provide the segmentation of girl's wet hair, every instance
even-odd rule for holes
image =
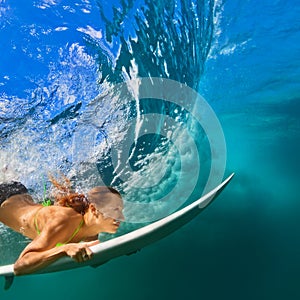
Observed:
[[[73,208],[76,212],[82,214],[83,216],[86,212],[89,206],[89,202],[85,195],[84,194],[72,193],[64,196],[60,196],[56,198],[55,204],[60,206],[69,207]]]
[[[80,193],[76,193],[72,188],[71,186],[71,182],[67,177],[63,176],[63,181],[60,182],[50,175],[49,177],[50,181],[57,190],[57,191],[54,195],[55,200],[54,205],[73,208],[76,212],[81,214],[84,215],[88,209],[90,204],[87,198],[84,194]]]
[[[57,190],[57,191],[54,195],[55,200],[53,205],[57,205],[65,207],[70,207],[74,209],[78,213],[84,215],[87,211],[89,207],[90,203],[94,203],[99,207],[101,212],[101,207],[111,201],[111,196],[108,196],[113,194],[121,199],[121,194],[115,189],[111,187],[103,186],[99,186],[92,189],[88,192],[88,197],[82,193],[78,193],[73,190],[71,186],[71,181],[67,177],[63,176],[62,177],[63,180],[60,182],[50,175],[49,176],[50,181]]]

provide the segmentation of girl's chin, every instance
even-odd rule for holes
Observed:
[[[116,229],[112,229],[105,231],[108,233],[113,234],[117,232],[118,228],[114,228]]]

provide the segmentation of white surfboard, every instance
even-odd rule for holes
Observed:
[[[47,267],[33,274],[37,274],[55,272],[86,266],[98,267],[112,259],[124,255],[128,255],[136,252],[146,246],[154,242],[159,240],[180,228],[198,215],[203,209],[209,205],[212,201],[224,188],[232,178],[234,174],[231,174],[230,176],[214,189],[191,204],[172,214],[151,224],[131,232],[107,241],[101,243],[90,248],[94,254],[91,260],[81,263],[77,263],[68,257],[63,257]],[[9,265],[3,266],[0,267],[0,276],[5,276],[5,289],[7,289],[11,286],[14,277],[13,268],[13,264]]]

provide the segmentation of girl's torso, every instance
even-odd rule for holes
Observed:
[[[27,194],[21,194],[17,195],[14,195],[3,202],[0,208],[0,221],[12,229],[33,240],[44,230],[50,234],[52,234],[51,228],[55,228],[55,235],[57,239],[56,243],[87,241],[96,239],[98,235],[90,235],[88,229],[83,221],[83,217],[72,208],[57,206],[54,205],[45,207],[40,204],[34,203],[31,196]]]

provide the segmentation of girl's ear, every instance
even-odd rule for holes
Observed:
[[[90,203],[89,206],[89,210],[90,208],[91,212],[96,213],[97,211],[97,210],[94,204]]]
[[[102,213],[97,210],[96,206],[94,204],[90,203],[89,206],[90,211],[98,218],[100,215],[102,218]]]

